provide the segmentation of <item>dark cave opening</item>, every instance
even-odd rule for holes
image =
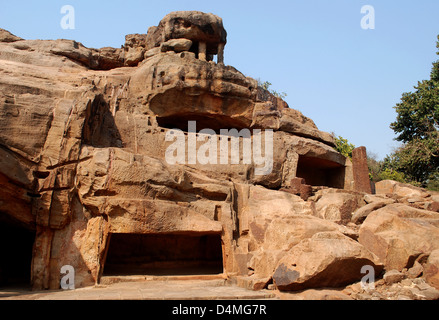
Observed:
[[[3,213],[0,213],[0,250],[1,254],[0,263],[0,289],[11,287],[17,288],[30,289],[31,281],[31,269],[33,249],[36,233],[35,231],[11,218],[7,215]]]
[[[221,235],[204,235],[190,234],[186,235],[178,234],[111,234],[103,274],[103,276],[117,276],[140,275],[162,276],[179,275],[213,275],[223,273],[223,260]]]
[[[306,184],[313,186],[324,186],[333,188],[344,189],[345,171],[345,166],[329,160],[314,157],[300,156],[299,158],[297,172],[296,176],[305,179]]]

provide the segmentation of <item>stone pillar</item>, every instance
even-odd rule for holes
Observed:
[[[219,43],[218,48],[217,63],[220,64],[224,64],[224,49],[225,45],[224,44],[220,44]]]
[[[199,45],[199,56],[198,56],[200,60],[205,61],[207,60],[207,54],[206,56],[207,48],[206,43],[204,42],[200,42]]]
[[[372,192],[371,184],[369,176],[369,171],[367,161],[367,153],[365,147],[360,147],[353,150],[352,157],[353,172],[354,184],[354,190],[358,192],[363,192],[371,194]]]
[[[300,195],[301,191],[301,186],[305,184],[305,179],[297,177],[291,180],[291,188],[290,186],[291,193],[295,194],[296,195]]]
[[[50,228],[44,227],[37,225],[36,236],[33,248],[33,252],[31,268],[31,284],[33,290],[44,290],[50,288],[50,278],[51,274],[50,269],[50,262],[52,246],[53,237],[54,233]]]
[[[300,197],[303,199],[301,200],[307,201],[312,195],[312,186],[304,184],[303,183],[300,187]]]
[[[291,186],[289,190],[286,190],[293,194],[298,195],[305,201],[307,201],[310,196],[311,198],[312,194],[312,186],[306,184],[306,180],[298,177],[291,180]]]

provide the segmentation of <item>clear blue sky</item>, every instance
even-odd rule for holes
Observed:
[[[180,10],[196,10],[213,13],[223,18],[228,37],[225,55],[226,64],[232,65],[248,76],[270,81],[274,90],[288,93],[286,100],[291,108],[298,109],[313,120],[321,130],[343,136],[358,146],[365,146],[381,158],[390,153],[397,144],[389,124],[395,120],[396,114],[393,108],[404,92],[412,91],[418,81],[429,78],[432,62],[439,58],[436,54],[436,38],[439,33],[439,0],[380,0],[291,0],[287,1],[275,0],[206,0],[200,1],[180,0],[144,1],[128,0],[122,1],[62,0],[37,1],[25,0],[6,1],[0,0],[0,27],[26,39],[74,39],[89,47],[99,48],[104,46],[121,47],[126,34],[147,32],[148,27],[155,25],[169,12]],[[59,24],[63,15],[59,12],[64,5],[72,5],[75,9],[75,30],[63,30]],[[375,30],[362,30],[360,23],[363,16],[360,9],[365,5],[372,5],[375,10]]]

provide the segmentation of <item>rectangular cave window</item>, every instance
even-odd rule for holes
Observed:
[[[187,235],[165,234],[111,234],[105,263],[103,272],[103,276],[148,275],[156,276],[185,275],[213,275],[223,273],[223,265],[222,244],[221,235]]]
[[[344,188],[345,172],[345,166],[328,160],[312,157],[300,156],[299,158],[296,177],[305,179],[306,184],[313,186],[323,186],[342,189]]]

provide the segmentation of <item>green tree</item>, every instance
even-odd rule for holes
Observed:
[[[430,176],[430,178],[427,183],[427,188],[430,190],[435,191],[439,191],[439,172],[434,173],[436,174],[432,174],[432,176]]]
[[[415,182],[423,186],[427,186],[431,181],[437,179],[437,173],[439,169],[439,60],[432,64],[433,66],[430,79],[418,82],[414,92],[406,93],[402,95],[401,102],[396,105],[397,119],[390,126],[397,135],[396,140],[402,142],[403,146],[392,155],[393,159],[385,164],[385,168],[395,170],[403,174],[407,179]],[[437,46],[439,50],[439,35]]]
[[[386,168],[379,173],[377,181],[387,180],[391,180],[400,182],[405,183],[407,183],[406,179],[403,173],[402,173],[398,171]]]
[[[346,157],[352,158],[352,153],[353,151],[356,147],[346,139],[340,136],[337,136],[333,133],[332,132],[333,138],[334,136],[336,146],[335,149],[340,153]]]
[[[386,180],[392,180],[404,183],[409,183],[410,181],[406,178],[405,174],[401,172],[400,167],[400,149],[396,149],[392,154],[386,156],[383,161],[381,161],[380,165],[380,169],[377,175],[377,181]]]
[[[369,151],[367,153],[367,162],[369,170],[369,173],[371,181],[376,182],[382,180],[381,176],[380,175],[382,171],[382,162],[378,160],[378,156],[374,153]]]

